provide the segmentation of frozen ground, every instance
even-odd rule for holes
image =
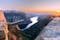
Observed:
[[[60,17],[57,17],[53,19],[44,29],[41,33],[42,34],[38,34],[40,35],[34,40],[60,40]]]

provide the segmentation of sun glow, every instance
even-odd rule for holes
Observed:
[[[53,12],[53,16],[58,17],[60,17],[60,10],[57,10],[54,14]]]
[[[60,10],[55,11],[58,13],[60,12]]]

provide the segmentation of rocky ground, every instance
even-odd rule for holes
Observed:
[[[41,33],[42,34],[38,34],[40,35],[34,40],[60,40],[60,17],[57,17],[53,19],[44,29]]]

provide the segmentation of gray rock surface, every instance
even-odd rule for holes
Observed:
[[[60,17],[57,17],[53,19],[44,29],[41,33],[42,34],[38,34],[40,35],[34,40],[60,40]]]

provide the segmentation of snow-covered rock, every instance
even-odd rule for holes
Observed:
[[[60,17],[57,17],[55,18],[49,23],[48,24],[41,33],[42,34],[38,34],[40,35],[35,39],[38,40],[60,40]]]

